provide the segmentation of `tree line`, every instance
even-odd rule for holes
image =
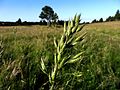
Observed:
[[[117,10],[114,16],[110,16],[107,18],[106,18],[105,22],[114,21],[120,21],[120,11],[118,10]],[[94,19],[91,23],[104,22],[103,18],[101,18],[98,20]]]
[[[47,25],[47,21],[43,20],[40,20],[40,22],[29,22],[25,21],[21,22],[23,21],[19,18],[16,22],[8,22],[0,21],[0,26],[24,26],[37,25]],[[57,23],[57,25],[64,25],[64,20],[58,20]]]
[[[16,22],[8,22],[0,21],[0,26],[10,26],[25,25],[50,25],[48,26],[55,25],[64,25],[64,20],[59,20],[59,18],[57,14],[54,10],[52,10],[54,9],[49,6],[44,6],[42,9],[41,14],[40,12],[39,18],[42,19],[38,22],[26,22],[28,21],[21,22],[23,21],[19,18]],[[120,21],[120,12],[118,9],[116,13],[114,16],[110,16],[105,20],[106,22],[111,21]],[[101,18],[98,20],[94,19],[91,23],[104,22],[103,18]],[[89,22],[82,22],[85,23],[89,24]],[[67,20],[66,22],[68,22]]]

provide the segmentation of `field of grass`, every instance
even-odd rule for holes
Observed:
[[[53,42],[55,37],[59,40],[63,32],[63,27],[61,26],[57,27],[37,26],[14,26],[6,27],[8,26],[5,27],[0,27],[0,90],[42,90],[40,89],[48,90],[49,87],[48,78],[41,70],[40,68],[40,64],[41,58],[45,58],[44,59],[48,67],[46,68],[49,70],[54,58],[53,56],[55,51],[54,43]],[[73,55],[78,52],[84,52],[82,55],[83,59],[73,64],[67,65],[62,69],[60,74],[56,80],[55,87],[56,90],[119,90],[120,88],[120,22],[105,22],[103,23],[87,24],[79,34],[86,32],[86,35],[83,41],[76,46],[73,50],[69,50],[69,54]]]

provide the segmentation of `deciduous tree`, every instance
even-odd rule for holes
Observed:
[[[57,12],[56,14],[53,9],[49,6],[44,6],[42,9],[42,11],[39,17],[40,18],[44,20],[47,20],[48,25],[50,25],[52,21],[56,21],[58,18]]]

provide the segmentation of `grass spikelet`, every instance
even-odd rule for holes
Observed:
[[[58,45],[58,43],[56,39],[55,37],[54,39],[54,45],[56,49]]]
[[[67,29],[66,22],[64,22],[64,33],[66,33]]]
[[[46,75],[45,69],[46,71],[46,67],[44,62],[42,58],[41,59],[41,69]]]

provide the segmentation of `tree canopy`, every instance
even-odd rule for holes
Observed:
[[[115,19],[117,20],[120,20],[120,11],[118,9],[115,15]]]
[[[117,10],[115,15],[114,16],[110,16],[105,20],[108,21],[119,21],[120,19],[120,11],[118,10]]]
[[[92,23],[96,23],[97,21],[95,18],[92,22]]]
[[[57,12],[56,14],[53,9],[49,6],[45,6],[42,8],[42,12],[40,14],[39,18],[44,19],[42,20],[47,20],[48,24],[50,24],[53,20],[53,22],[57,22],[56,21],[58,18]]]
[[[103,18],[101,18],[100,17],[99,22],[103,22]]]
[[[18,24],[22,23],[22,21],[20,18],[15,22],[18,23],[20,23]]]

